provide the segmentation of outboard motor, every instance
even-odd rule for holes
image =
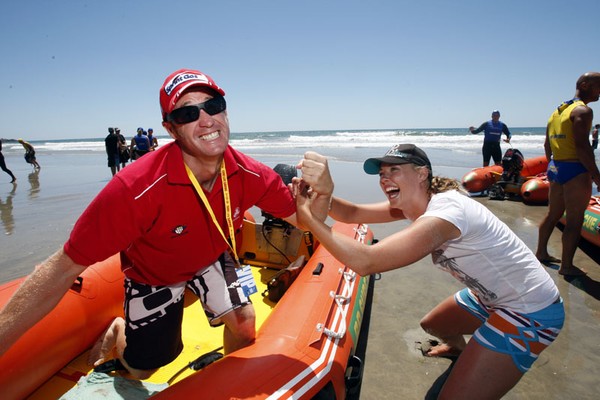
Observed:
[[[521,173],[524,163],[524,158],[521,152],[517,149],[510,148],[505,153],[502,159],[503,172],[499,181],[490,187],[489,192],[489,199],[503,200],[511,195],[518,194],[520,193],[520,188],[523,183]]]
[[[296,231],[301,232],[282,218],[277,218],[270,214],[263,211],[260,213],[264,218],[262,225],[262,234],[267,243],[279,253],[287,258],[286,254],[289,246],[297,251],[296,241],[291,239]],[[279,174],[282,179],[283,183],[287,185],[292,182],[292,178],[297,177],[297,170],[294,165],[282,164],[278,164],[272,169]],[[307,234],[310,235],[309,231]]]
[[[284,164],[278,164],[272,169],[279,174],[284,184],[287,185],[291,183],[293,178],[297,176],[297,170],[294,165]],[[267,223],[273,223],[275,219],[278,225],[284,225],[288,223],[282,220],[278,220],[271,215],[263,211],[261,214],[266,220]]]
[[[510,148],[506,151],[502,161],[503,173],[500,181],[518,183],[520,176],[524,163],[524,158],[522,154],[519,150]]]

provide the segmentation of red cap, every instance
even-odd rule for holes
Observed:
[[[163,119],[165,119],[166,115],[173,111],[174,106],[186,89],[196,86],[209,88],[224,97],[225,92],[215,83],[211,77],[197,70],[181,69],[174,72],[166,78],[160,90],[160,103]]]

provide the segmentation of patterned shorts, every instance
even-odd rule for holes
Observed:
[[[459,305],[481,320],[484,324],[474,332],[473,337],[479,344],[493,351],[510,355],[517,368],[523,373],[527,372],[540,353],[555,340],[562,328],[565,316],[563,302],[560,297],[551,305],[541,310],[527,314],[517,312],[504,308],[490,308],[486,306],[468,289],[463,289],[455,294],[455,299]]]
[[[125,279],[125,312],[127,345],[124,352],[124,357],[128,364],[134,368],[148,370],[160,367],[174,360],[182,350],[181,329],[184,305],[184,294],[187,286],[200,300],[210,324],[215,327],[222,323],[220,317],[231,311],[251,303],[238,280],[235,268],[235,263],[226,251],[215,263],[201,270],[189,281],[167,286],[154,286],[140,283],[129,279]]]

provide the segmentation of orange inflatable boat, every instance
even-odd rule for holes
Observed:
[[[471,193],[478,193],[483,192],[488,189],[501,178],[503,170],[501,165],[494,165],[492,166],[476,168],[464,175],[461,182],[464,188]],[[537,175],[546,171],[548,165],[545,155],[533,158],[525,159],[523,163],[523,167],[520,174],[525,178]]]
[[[339,399],[353,396],[359,391],[363,364],[358,350],[365,348],[374,280],[370,277],[361,277],[335,259],[324,247],[313,241],[311,235],[290,226],[264,225],[248,220],[244,224],[244,242],[241,253],[244,264],[249,265],[258,290],[252,297],[257,317],[257,337],[252,345],[224,356],[197,372],[186,368],[192,361],[215,351],[222,345],[222,328],[210,328],[196,298],[186,294],[183,328],[184,351],[177,359],[154,374],[148,382],[170,384],[152,398],[158,399],[204,398],[209,399],[272,399],[285,398],[308,399],[313,397]],[[89,267],[79,278],[54,311],[27,332],[0,360],[0,386],[3,399],[56,399],[76,386],[77,381],[92,371],[86,363],[88,350],[115,317],[122,315],[123,283],[119,256],[114,256],[107,260]],[[274,274],[302,255],[308,260],[294,282],[276,304],[261,294]],[[368,244],[372,242],[373,234],[366,226],[336,223],[333,230]],[[0,307],[5,303],[23,280],[18,280],[0,286]]]
[[[584,215],[584,221],[581,232],[581,236],[589,242],[600,248],[600,195],[596,195],[591,197],[589,203]],[[564,214],[560,221],[563,225],[566,223]]]
[[[524,203],[529,204],[544,204],[548,202],[549,191],[550,187],[550,182],[548,181],[546,173],[542,173],[528,180],[521,186],[521,193],[520,193]]]

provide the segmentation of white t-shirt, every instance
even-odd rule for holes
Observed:
[[[446,242],[432,254],[434,264],[443,270],[447,271],[477,294],[481,301],[488,306],[492,307],[496,306],[508,308],[518,312],[529,313],[545,308],[556,300],[559,292],[553,280],[527,246],[501,221],[483,205],[456,191],[449,191],[433,195],[425,213],[419,218],[430,217],[438,217],[455,225],[461,232],[460,238]]]

